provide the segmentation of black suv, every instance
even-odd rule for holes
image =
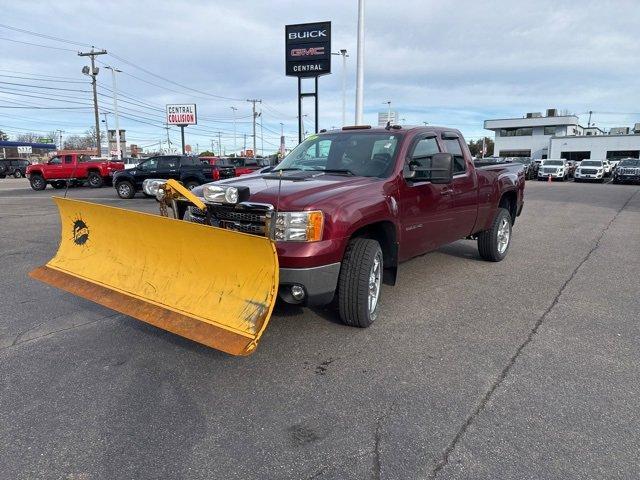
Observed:
[[[23,178],[26,173],[26,167],[31,164],[28,160],[19,158],[9,158],[7,159],[0,159],[0,178],[4,178],[7,176],[13,176],[16,178]]]
[[[213,181],[213,170],[211,165],[201,162],[198,157],[170,155],[152,157],[142,161],[133,168],[116,171],[113,177],[113,184],[119,197],[125,199],[133,198],[136,192],[141,191],[144,180],[149,179],[176,179],[183,183],[187,188],[191,189],[199,185]]]

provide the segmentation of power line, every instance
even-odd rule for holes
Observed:
[[[75,52],[75,50],[67,48],[61,47],[50,46],[39,44],[28,42],[2,37],[0,37],[0,40],[23,44],[27,45],[40,47],[45,48],[58,50]]]
[[[0,24],[0,28],[3,28],[15,31],[32,35],[39,37],[64,43],[69,44],[87,47],[93,47],[90,45],[86,44],[65,39],[53,36],[31,31],[24,29],[19,28],[4,24]]]
[[[62,91],[78,92],[85,93],[91,93],[90,91],[86,90],[75,89],[71,89],[56,87],[51,87],[35,85],[25,84],[21,83],[9,82],[0,81],[0,84],[9,85],[29,87],[33,88],[42,89]]]

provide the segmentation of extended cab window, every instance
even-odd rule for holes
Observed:
[[[62,158],[60,157],[54,157],[48,161],[48,164],[51,165],[61,165],[62,163]]]
[[[66,155],[64,159],[64,163],[66,164],[70,164],[73,163],[73,156],[71,155]]]
[[[459,139],[444,139],[445,148],[447,153],[451,153],[453,156],[454,165],[453,166],[453,171],[454,175],[458,173],[462,173],[466,171],[466,164],[463,153],[461,148]]]
[[[158,160],[157,158],[153,158],[139,164],[138,167],[139,169],[147,171],[152,170],[157,170]]]
[[[178,168],[179,168],[179,159],[176,157],[169,157],[165,158],[162,158],[158,160],[158,168],[162,170],[174,170]]]

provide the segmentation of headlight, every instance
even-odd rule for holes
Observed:
[[[230,187],[215,185],[205,185],[203,188],[203,195],[206,201],[217,203],[223,203],[236,204],[239,200],[239,193],[237,187]]]
[[[156,196],[160,187],[167,181],[163,179],[147,179],[143,181],[143,189],[144,193],[150,196]]]
[[[307,242],[318,241],[322,239],[324,216],[321,211],[305,211],[303,212],[278,212],[275,222],[274,235],[276,241],[294,241]]]

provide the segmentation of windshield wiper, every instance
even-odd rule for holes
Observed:
[[[348,169],[312,169],[309,171],[314,171],[326,173],[344,174],[352,176],[356,175],[355,174],[354,172]]]

